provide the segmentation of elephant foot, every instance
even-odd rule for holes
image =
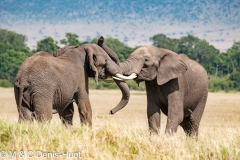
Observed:
[[[158,135],[159,134],[159,130],[161,129],[153,128],[150,127],[149,129],[150,135]]]
[[[65,123],[67,122],[63,123],[64,125],[67,129],[71,129],[73,126],[73,124],[71,123]]]
[[[150,136],[155,135],[159,135],[159,132],[151,130],[149,131],[150,135]]]
[[[88,120],[81,120],[81,124],[83,125],[92,126],[92,122]]]
[[[177,128],[173,129],[167,129],[165,130],[165,134],[168,136],[174,136],[176,134],[177,130]]]

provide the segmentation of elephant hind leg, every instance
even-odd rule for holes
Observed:
[[[47,98],[50,96],[38,97],[40,96],[36,97],[36,95],[33,99],[34,115],[37,121],[43,122],[48,121],[50,121],[52,118],[52,99]]]
[[[186,134],[187,135],[191,137],[194,137],[194,135],[197,139],[198,135],[200,121],[202,117],[205,107],[207,98],[207,94],[205,97],[204,95],[197,105],[190,116],[191,117],[184,118],[183,122],[180,124],[184,130]]]
[[[72,121],[74,112],[74,108],[73,103],[70,103],[65,109],[62,113],[59,114],[61,120],[63,124],[65,124],[67,126],[72,125]]]
[[[198,131],[199,125],[195,123],[195,122],[192,117],[187,117],[187,119],[186,117],[180,125],[182,126],[182,127],[187,136],[192,137],[196,136],[197,138],[198,134]]]
[[[18,122],[20,123],[26,121],[28,121],[31,120],[29,121],[33,120],[34,117],[32,111],[30,111],[30,109],[26,107],[22,106],[21,107],[20,106],[18,110],[19,114],[19,118]]]
[[[52,110],[47,109],[43,109],[43,111],[35,110],[34,115],[36,120],[40,122],[44,122],[49,121],[52,119]]]

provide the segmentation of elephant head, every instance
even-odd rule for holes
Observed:
[[[120,66],[123,75],[127,76],[123,77],[118,76],[118,78],[114,77],[113,78],[120,80],[126,80],[133,79],[138,83],[142,81],[149,81],[154,80],[156,77],[158,85],[161,85],[166,83],[170,80],[178,77],[185,73],[187,69],[187,65],[184,62],[181,56],[174,52],[166,49],[159,48],[152,46],[145,46],[139,48],[132,53],[125,62],[121,63]],[[103,43],[103,39],[102,36],[99,40],[98,44],[110,55],[115,55],[116,57],[116,53]]]
[[[108,78],[110,76],[114,76],[122,78],[126,78],[127,77],[123,76],[120,68],[117,64],[118,64],[119,60],[117,56],[114,57],[113,55],[109,54],[106,56],[105,54],[101,54],[101,52],[95,52],[99,54],[93,54],[94,52],[90,50],[87,50],[89,57],[90,64],[90,68],[95,72],[95,79],[96,83],[97,81],[98,76],[100,78],[104,81],[108,83],[110,82],[104,79]],[[111,110],[110,109],[110,114],[114,114],[115,113],[121,109],[126,106],[129,100],[130,95],[129,88],[125,81],[124,81],[120,79],[114,79],[114,82],[117,84],[120,89],[122,93],[122,98],[121,100],[116,107]],[[112,82],[111,80],[110,84]]]
[[[95,77],[95,81],[98,85],[98,78],[99,78],[106,82],[115,82],[118,86],[120,89],[122,93],[122,98],[118,105],[110,111],[110,115],[115,113],[119,110],[126,106],[129,100],[130,94],[128,86],[125,81],[119,80],[110,81],[106,80],[109,76],[123,77],[125,78],[122,74],[121,70],[118,64],[119,60],[117,56],[107,54],[102,48],[97,45],[93,44],[86,44],[82,45],[84,49],[87,54],[88,66],[89,68],[88,77]],[[53,52],[53,56],[56,57],[60,56],[68,52],[72,52],[81,53],[80,48],[77,46],[67,46],[63,48],[61,48]]]
[[[166,83],[170,80],[178,77],[185,73],[187,69],[187,65],[184,62],[181,56],[169,50],[160,48],[157,48],[153,46],[145,46],[140,48],[139,48],[131,54],[127,60],[121,64],[121,68],[123,72],[124,75],[136,74],[137,76],[136,80],[137,82],[144,81],[150,81],[156,78],[157,78],[157,81],[158,85],[162,85]]]

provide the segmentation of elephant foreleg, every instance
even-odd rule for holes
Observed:
[[[147,83],[146,82],[147,99],[147,113],[149,128],[151,134],[152,132],[157,134],[159,133],[160,125],[160,108],[158,104],[157,103],[157,99],[154,92],[155,92],[155,89],[151,84]]]
[[[168,108],[167,123],[165,132],[167,135],[171,135],[177,132],[178,125],[183,121],[184,114],[183,103],[183,99],[178,91],[175,91],[175,92],[168,95]]]
[[[74,108],[73,103],[70,103],[65,109],[62,113],[59,114],[61,120],[63,124],[67,125],[65,126],[72,125],[72,121],[74,113]]]
[[[92,111],[91,107],[88,93],[85,91],[81,91],[81,92],[77,94],[76,102],[78,106],[79,113],[81,122],[83,124],[87,124],[92,125]]]
[[[156,106],[148,105],[147,107],[147,111],[148,121],[150,133],[152,133],[152,132],[157,134],[159,133],[160,125],[160,110],[158,106]]]

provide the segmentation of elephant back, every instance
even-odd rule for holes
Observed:
[[[55,57],[61,56],[61,55],[70,50],[77,48],[79,46],[65,46],[67,47],[60,48],[53,52],[52,55]]]

